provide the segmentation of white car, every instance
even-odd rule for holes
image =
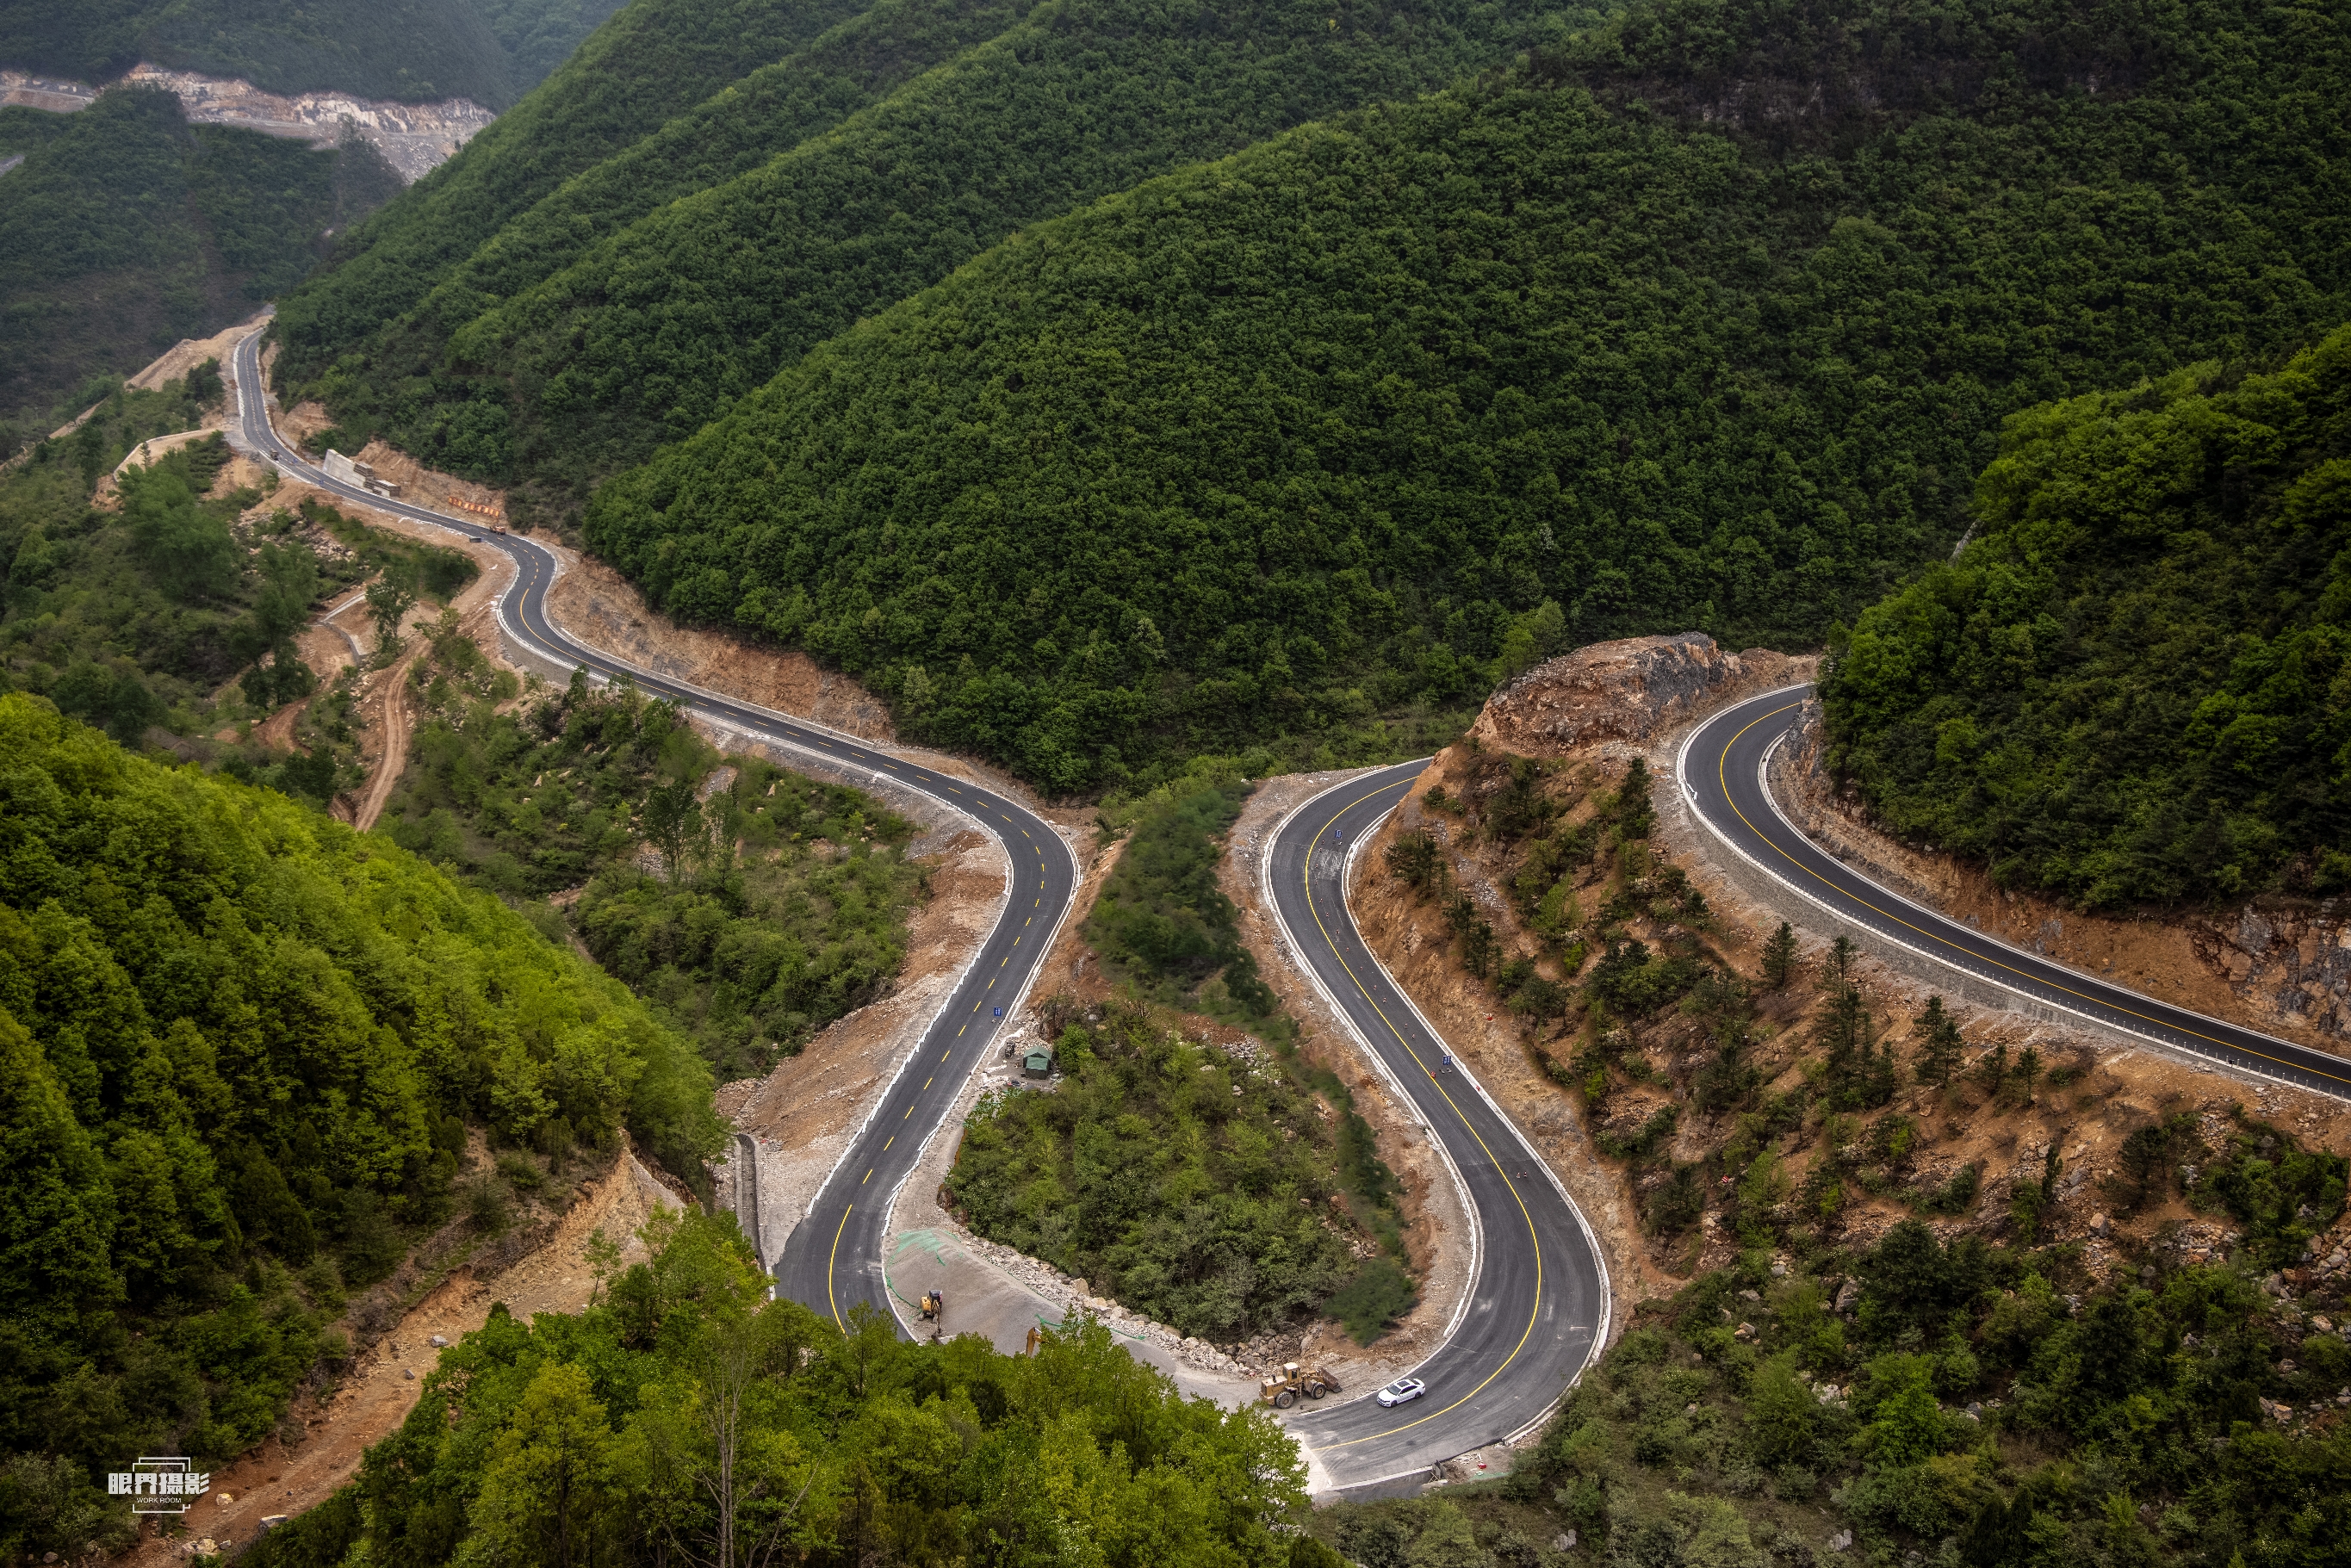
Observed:
[[[1393,1407],[1419,1397],[1426,1389],[1423,1381],[1415,1377],[1404,1377],[1379,1390],[1375,1396],[1380,1406]]]

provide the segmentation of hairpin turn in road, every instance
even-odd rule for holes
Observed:
[[[841,733],[661,676],[572,641],[549,620],[545,600],[559,570],[556,556],[533,540],[366,491],[300,459],[293,444],[279,440],[268,419],[256,331],[240,342],[235,352],[236,444],[295,479],[378,510],[449,529],[504,552],[516,563],[517,580],[497,601],[496,614],[505,634],[543,657],[608,681],[627,676],[643,692],[676,702],[711,724],[789,747],[872,780],[925,795],[963,814],[1004,844],[1011,865],[1006,907],[942,1009],[773,1262],[780,1292],[844,1321],[858,1302],[890,1311],[882,1270],[883,1230],[891,1198],[953,1106],[967,1077],[1016,1008],[1073,900],[1078,879],[1075,857],[1056,831],[1019,803],[968,779],[940,773]]]
[[[1799,685],[1737,704],[1694,729],[1683,747],[1677,768],[1684,794],[1707,829],[1741,857],[1798,896],[1841,919],[1927,958],[2034,1002],[2126,1031],[2139,1038],[2287,1083],[2342,1097],[2351,1097],[2351,1061],[2181,1008],[2090,976],[2005,943],[1881,887],[1817,846],[1782,813],[1768,789],[1763,768],[1771,751],[1801,722],[1812,687]]]
[[[1437,1350],[1411,1372],[1428,1385],[1418,1400],[1388,1410],[1368,1396],[1295,1413],[1285,1422],[1342,1490],[1411,1477],[1443,1460],[1528,1430],[1544,1420],[1605,1339],[1609,1317],[1609,1278],[1596,1239],[1545,1162],[1446,1047],[1364,944],[1345,904],[1347,865],[1426,766],[1426,759],[1353,778],[1301,804],[1278,824],[1263,862],[1265,892],[1290,948],[1458,1172],[1471,1207],[1474,1281],[1465,1306]]]

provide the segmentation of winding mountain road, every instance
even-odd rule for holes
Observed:
[[[1018,802],[967,779],[944,774],[830,728],[660,676],[570,639],[549,619],[546,597],[560,569],[555,554],[532,540],[364,490],[331,476],[278,437],[269,421],[256,332],[240,341],[234,359],[237,409],[232,438],[238,447],[293,479],[375,509],[445,528],[502,551],[515,562],[517,580],[497,599],[496,613],[505,634],[543,657],[607,681],[628,675],[642,691],[671,700],[709,722],[925,796],[959,812],[1006,846],[1011,883],[1003,912],[938,1014],[772,1263],[780,1292],[844,1321],[858,1303],[890,1312],[881,1263],[889,1201],[942,1124],[967,1077],[1011,1016],[1072,903],[1079,878],[1075,856],[1054,829]]]
[[[1363,1392],[1291,1411],[1284,1421],[1337,1491],[1406,1483],[1443,1460],[1539,1426],[1608,1337],[1608,1270],[1595,1237],[1552,1170],[1464,1068],[1448,1064],[1444,1043],[1366,946],[1345,906],[1348,864],[1424,768],[1416,761],[1351,779],[1297,807],[1277,825],[1263,862],[1265,901],[1311,978],[1435,1141],[1467,1197],[1474,1225],[1473,1285],[1441,1346],[1414,1371],[1429,1385],[1420,1401],[1386,1410]],[[965,1082],[1016,1009],[1074,900],[1080,868],[1058,832],[1015,800],[848,736],[636,668],[565,635],[546,612],[559,559],[538,543],[347,485],[303,460],[269,425],[256,332],[235,350],[236,444],[292,478],[368,507],[458,532],[507,554],[517,572],[495,610],[504,634],[542,657],[607,681],[623,676],[712,723],[933,799],[961,813],[1006,846],[1012,875],[1004,912],[772,1264],[779,1291],[844,1321],[859,1303],[891,1312],[881,1265],[891,1199],[946,1121]],[[1798,898],[1933,960],[2037,1001],[2231,1066],[2334,1094],[2351,1096],[2351,1063],[2116,988],[2009,946],[1880,888],[1812,843],[1771,802],[1762,773],[1771,750],[1797,723],[1809,688],[1792,687],[1738,705],[1695,728],[1678,758],[1678,782],[1702,823],[1728,847]]]
[[[1606,1337],[1610,1300],[1606,1269],[1597,1240],[1549,1167],[1463,1067],[1447,1065],[1445,1044],[1366,946],[1348,912],[1344,895],[1348,864],[1426,767],[1425,759],[1353,778],[1301,804],[1280,821],[1262,862],[1266,901],[1319,988],[1368,1049],[1383,1073],[1435,1138],[1466,1191],[1475,1228],[1472,1288],[1441,1347],[1413,1371],[1429,1388],[1418,1400],[1390,1410],[1367,1396],[1293,1411],[1284,1426],[1310,1448],[1337,1490],[1370,1488],[1416,1476],[1440,1461],[1528,1430],[1543,1420]]]
[[[1799,685],[1736,704],[1694,729],[1680,752],[1677,768],[1681,789],[1703,825],[1730,850],[1799,898],[1911,952],[2022,998],[2237,1070],[2339,1097],[2351,1098],[2351,1061],[2175,1006],[2092,977],[1986,935],[1877,885],[1819,847],[1786,818],[1770,794],[1764,773],[1771,752],[1798,727],[1813,688]]]

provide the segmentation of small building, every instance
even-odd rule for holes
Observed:
[[[1024,1072],[1029,1076],[1042,1077],[1050,1075],[1053,1063],[1053,1050],[1050,1043],[1040,1041],[1029,1047],[1023,1057]]]

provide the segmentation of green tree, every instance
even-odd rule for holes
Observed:
[[[653,789],[647,796],[641,813],[640,825],[644,841],[660,852],[664,874],[674,883],[685,879],[689,862],[706,841],[707,829],[695,779],[678,779]]]
[[[1628,841],[1647,839],[1654,828],[1656,815],[1652,794],[1652,781],[1644,758],[1636,753],[1628,763],[1625,776],[1615,795],[1611,814],[1620,834]]]
[[[470,1529],[455,1561],[463,1566],[527,1564],[534,1568],[586,1568],[611,1560],[623,1530],[615,1513],[614,1439],[603,1406],[593,1397],[588,1375],[578,1365],[553,1362],[534,1376],[491,1452],[468,1515]]]
[[[1914,1020],[1913,1033],[1919,1042],[1915,1063],[1918,1082],[1938,1089],[1948,1087],[1959,1067],[1965,1040],[1955,1019],[1950,1017],[1939,996],[1930,996],[1923,1012]]]
[[[366,590],[365,601],[376,632],[378,664],[388,665],[401,645],[401,626],[417,601],[419,582],[416,570],[405,560],[387,563],[375,580]]]
[[[1808,1463],[1820,1410],[1818,1399],[1796,1376],[1793,1353],[1782,1353],[1764,1361],[1750,1381],[1747,1397],[1747,1415],[1757,1455],[1769,1464],[1783,1465]]]
[[[1764,984],[1772,990],[1783,988],[1794,971],[1797,949],[1796,942],[1789,923],[1782,921],[1765,945],[1762,953],[1762,977]]]
[[[0,1205],[0,1302],[12,1321],[64,1327],[83,1303],[104,1304],[119,1297],[122,1287],[111,1263],[110,1245],[116,1222],[115,1198],[104,1167],[42,1051],[16,1019],[0,1011],[0,1140],[5,1140],[0,1178],[6,1190]]]

